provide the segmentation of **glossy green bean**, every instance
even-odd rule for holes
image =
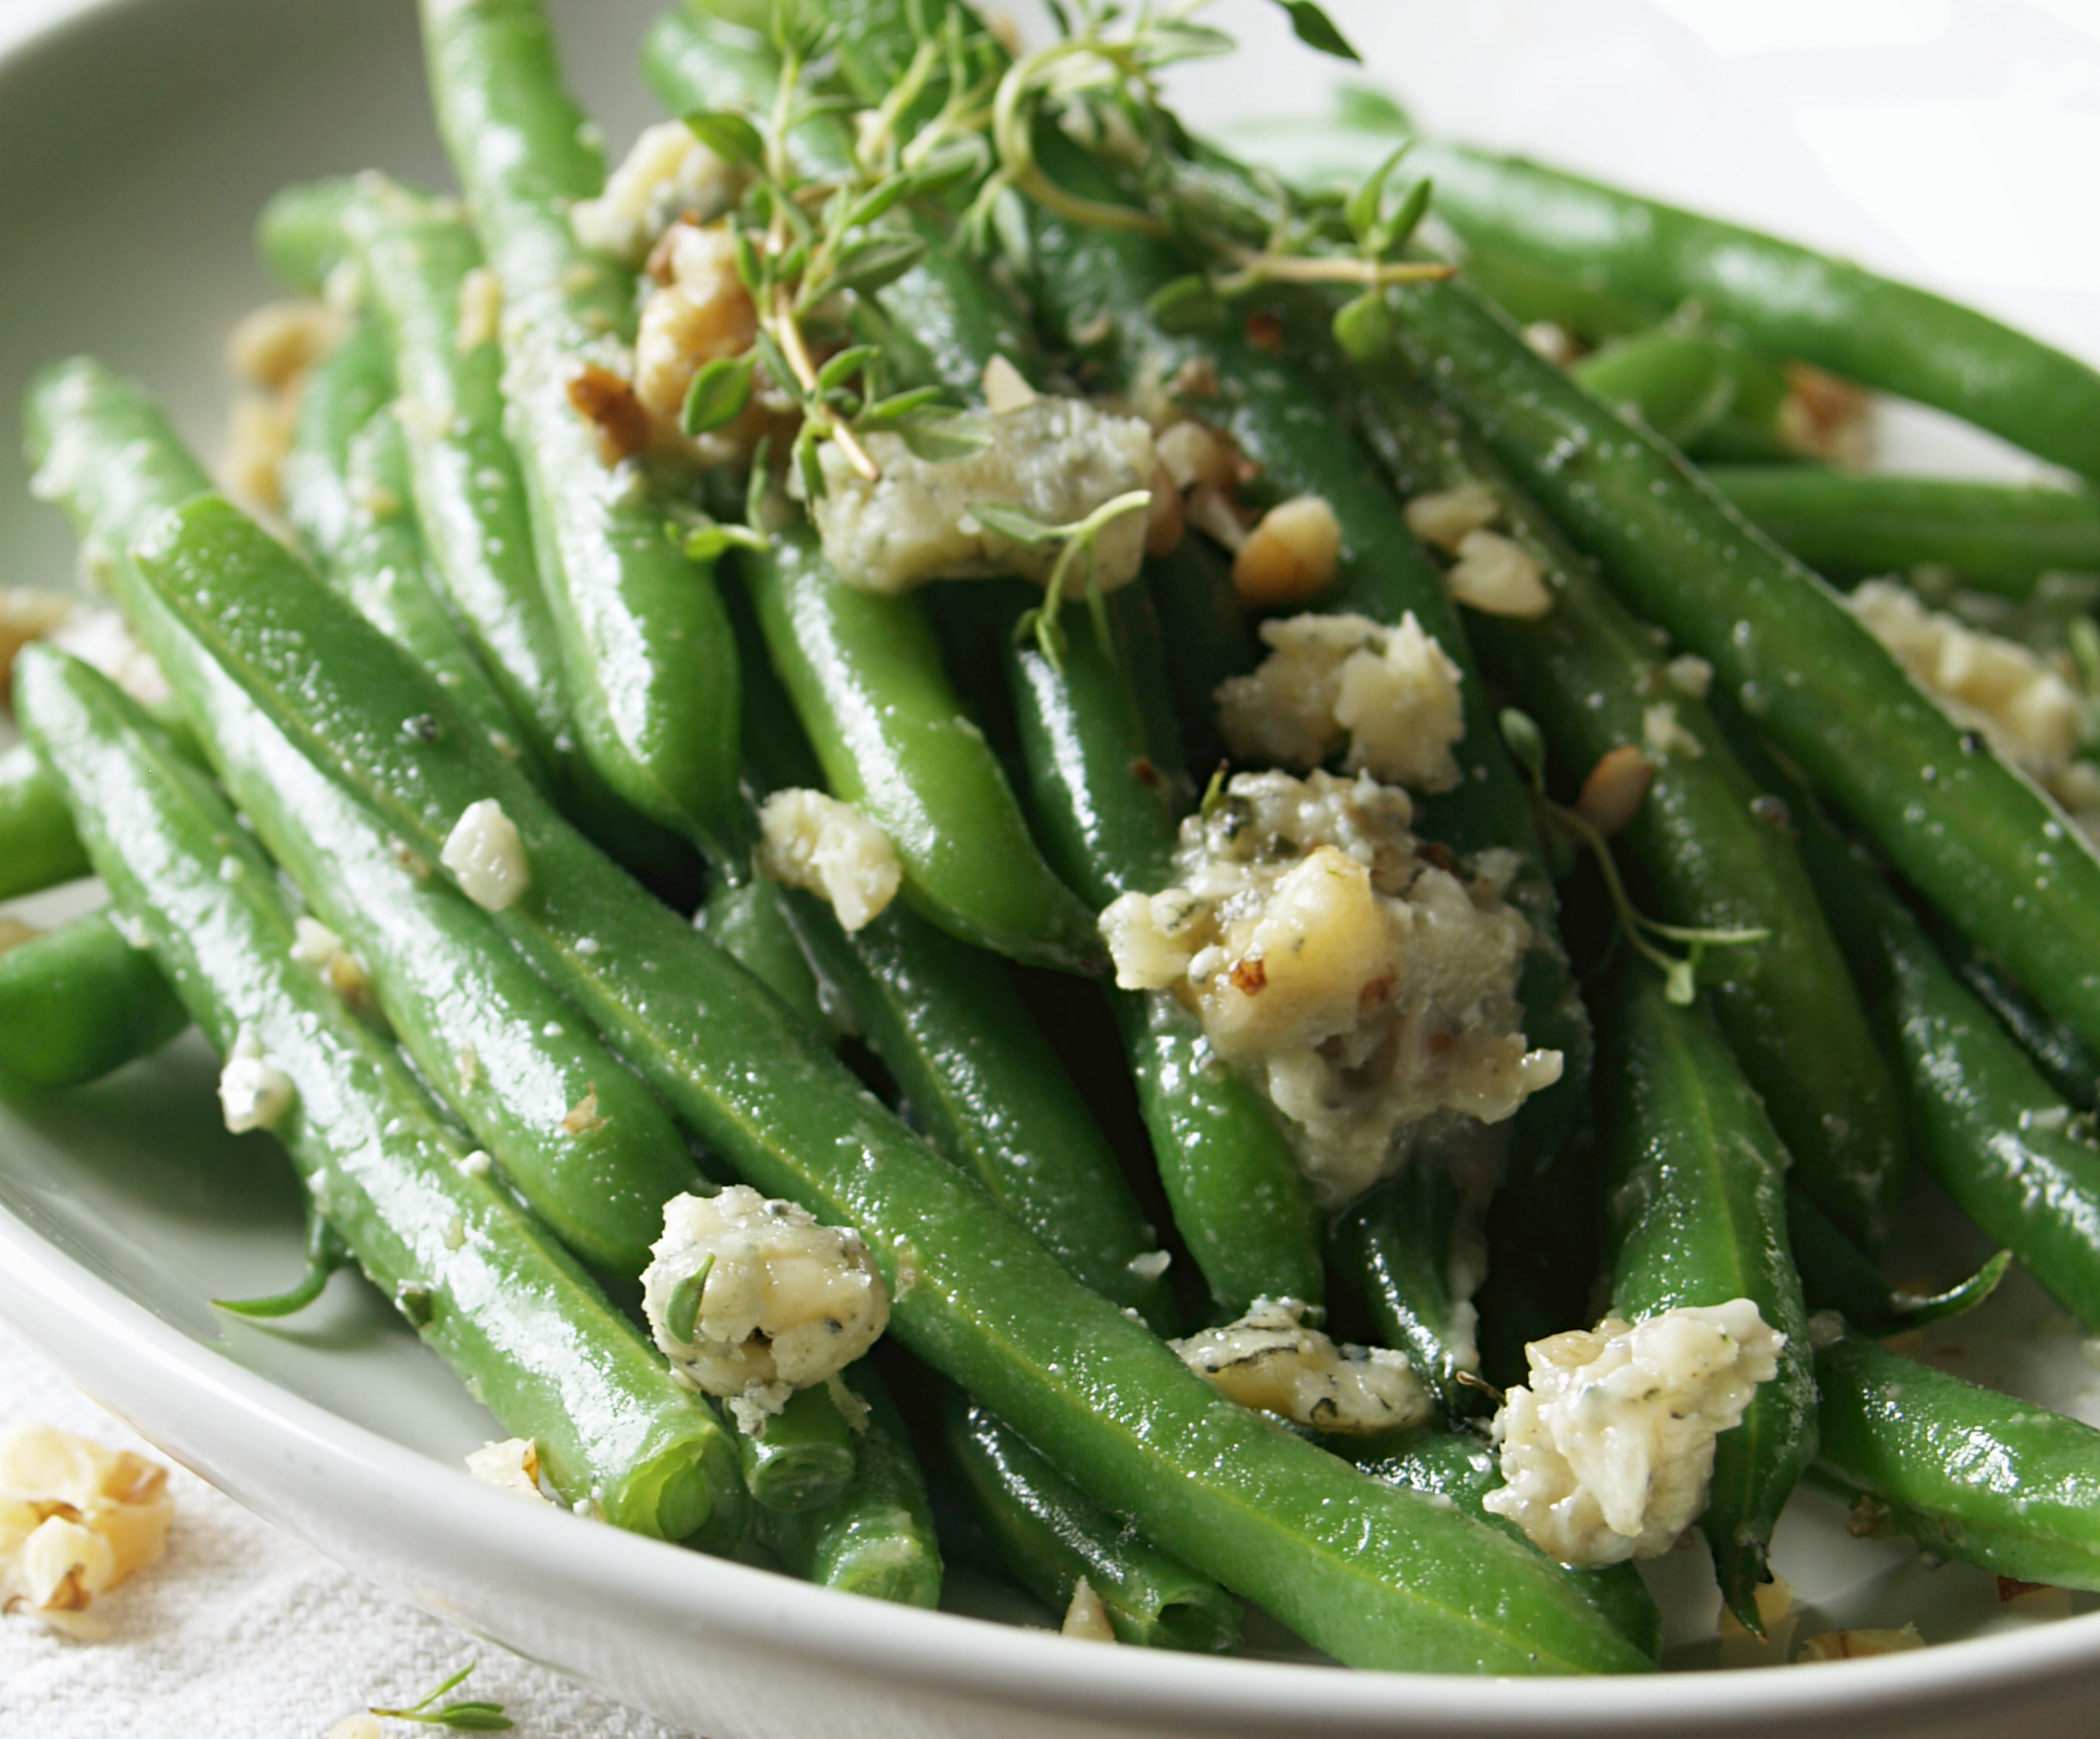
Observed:
[[[1906,1534],[1931,1554],[1971,1562],[2005,1577],[2075,1589],[2100,1590],[2100,1431],[2066,1417],[1961,1380],[1851,1334],[1818,1350],[1814,1367],[1821,1393],[1819,1477],[1864,1501],[1855,1513],[1855,1526]]]
[[[361,323],[309,372],[302,387],[293,446],[282,467],[286,514],[321,572],[365,616],[437,676],[472,721],[513,752],[524,755],[521,726],[450,613],[431,575],[410,497],[409,469],[401,425],[393,412],[394,376],[383,337],[371,323]],[[536,761],[521,763],[538,775]]]
[[[24,657],[20,690],[24,727],[62,776],[96,868],[121,913],[145,928],[155,960],[222,1055],[247,1034],[294,1094],[277,1127],[309,1188],[374,1282],[473,1389],[506,1432],[533,1440],[556,1490],[621,1526],[669,1538],[735,1534],[743,1502],[730,1446],[710,1411],[676,1384],[641,1334],[609,1304],[580,1267],[470,1158],[398,1056],[291,957],[293,929],[271,867],[203,778],[112,685],[75,662],[41,650]]]
[[[1145,576],[1160,623],[1162,643],[1172,654],[1166,661],[1167,687],[1179,722],[1187,766],[1208,772],[1226,758],[1213,695],[1224,679],[1251,671],[1259,662],[1263,651],[1230,582],[1229,564],[1219,549],[1205,538],[1185,536],[1173,553],[1146,563]]]
[[[1012,958],[1068,971],[1097,971],[1103,953],[1092,914],[1044,863],[1003,772],[978,727],[965,715],[942,666],[939,648],[917,599],[861,592],[837,578],[807,531],[788,531],[743,564],[766,643],[835,794],[859,806],[890,839],[905,872],[905,896],[923,916],[954,936]]]
[[[299,753],[217,669],[123,560],[108,567],[109,581],[206,745],[215,769],[313,908],[373,976],[380,1008],[421,1068],[561,1238],[610,1271],[639,1275],[662,1229],[662,1204],[678,1191],[702,1187],[682,1136],[628,1068],[590,1036],[572,1008],[497,938],[487,918]],[[48,374],[33,390],[29,408],[32,446],[66,463],[46,463],[47,492],[72,514],[87,540],[121,549],[180,497],[182,449],[143,391],[83,360]],[[444,703],[414,718],[419,729],[473,734],[450,689],[432,676]],[[133,473],[173,480],[162,498],[119,483]]]
[[[0,1077],[44,1088],[61,1088],[91,1081],[162,1046],[186,1028],[190,1018],[149,954],[131,945],[108,915],[95,912],[0,952]]]
[[[1433,179],[1437,214],[1470,245],[1490,248],[1662,312],[1692,301],[1770,354],[1801,359],[1875,388],[1948,411],[2071,471],[2100,477],[2100,374],[2071,356],[1959,303],[1799,245],[1519,158],[1440,141],[1417,140],[1408,160],[1410,171]],[[1319,143],[1278,133],[1249,138],[1284,172],[1310,171],[1310,182],[1351,186],[1393,150],[1395,134],[1336,130]]]
[[[1840,583],[1927,566],[1951,570],[1965,585],[2015,598],[2030,597],[2040,576],[2053,572],[2100,573],[2100,497],[2037,484],[2013,485],[1935,478],[1863,475],[1810,468],[1705,467],[1707,480],[1746,516],[1817,573]]]
[[[518,829],[532,883],[495,921],[637,1064],[698,1136],[756,1186],[860,1232],[892,1292],[891,1333],[999,1413],[1097,1503],[1144,1519],[1156,1541],[1350,1663],[1519,1672],[1642,1669],[1646,1661],[1567,1590],[1550,1566],[1481,1525],[1369,1480],[1219,1394],[1144,1328],[1078,1284],[987,1196],[887,1114],[770,994],[569,831],[510,767],[460,732],[428,741],[398,732],[393,721],[429,710],[439,692],[428,677],[225,506],[207,499],[167,518],[138,560],[158,592],[281,728],[379,811],[413,850],[434,859],[451,824],[471,803],[493,796]]]
[[[1789,1242],[1784,1188],[1789,1154],[1706,1010],[1669,1004],[1657,975],[1637,965],[1622,970],[1600,1063],[1610,1104],[1605,1119],[1613,1313],[1633,1322],[1676,1308],[1752,1299],[1767,1326],[1786,1336],[1777,1377],[1759,1387],[1740,1424],[1718,1439],[1707,1507],[1700,1519],[1727,1606],[1746,1627],[1762,1635],[1755,1590],[1771,1578],[1767,1555],[1779,1512],[1815,1452],[1815,1394],[1806,1308]]]
[[[854,1435],[827,1388],[819,1387],[799,1391],[775,1414],[750,1431],[732,1419],[731,1430],[745,1486],[756,1505],[781,1514],[799,1514],[829,1505],[841,1498],[854,1478],[856,1463]]]
[[[10,899],[86,876],[91,870],[57,779],[28,746],[19,744],[0,752],[0,899]]]
[[[1619,339],[1576,361],[1569,371],[1598,397],[1637,416],[1650,430],[1686,452],[1702,452],[1701,443],[1715,437],[1740,442],[1746,434],[1758,434],[1776,453],[1782,449],[1776,419],[1789,390],[1783,371],[1749,347],[1736,334],[1674,322]]]
[[[1471,629],[1489,676],[1542,726],[1548,744],[1578,782],[1607,754],[1627,744],[1643,748],[1655,770],[1646,795],[1614,845],[1637,901],[1649,916],[1683,927],[1763,933],[1755,943],[1709,950],[1699,970],[1727,1039],[1797,1163],[1793,1177],[1850,1237],[1876,1243],[1901,1178],[1904,1143],[1896,1090],[1794,842],[1758,810],[1759,785],[1740,764],[1704,701],[1700,675],[1678,679],[1645,625],[1633,618],[1504,470],[1423,395],[1389,378],[1371,392],[1367,409],[1374,439],[1401,488],[1411,494],[1485,483],[1502,507],[1501,527],[1540,563],[1553,597],[1552,610],[1536,622],[1480,616]]]
[[[1326,1439],[1332,1449],[1377,1478],[1441,1497],[1519,1540],[1526,1538],[1515,1521],[1486,1511],[1481,1500],[1504,1483],[1497,1455],[1489,1442],[1471,1433],[1428,1425],[1376,1439]],[[1662,1615],[1633,1564],[1623,1563],[1599,1570],[1564,1569],[1571,1582],[1642,1652],[1659,1661],[1663,1645]]]
[[[744,822],[737,786],[737,673],[733,640],[710,569],[689,559],[666,534],[664,516],[629,460],[608,469],[595,428],[571,403],[571,388],[589,367],[615,365],[634,324],[633,278],[614,261],[584,249],[570,226],[569,205],[602,192],[604,164],[584,117],[561,88],[552,37],[538,0],[424,0],[424,40],[438,121],[504,302],[504,385],[512,442],[524,478],[542,580],[560,639],[575,722],[586,750],[613,789],[639,810],[733,866]]]
[[[1943,924],[1929,925],[1935,942],[1973,996],[2005,1026],[2056,1091],[2083,1112],[2100,1107],[2100,1058],[2074,1034],[2039,1008],[2019,983]]]
[[[994,1415],[950,1385],[941,1385],[935,1401],[940,1439],[973,1514],[1013,1576],[1055,1614],[1064,1615],[1082,1577],[1097,1597],[1120,1642],[1201,1652],[1222,1652],[1239,1638],[1239,1608],[1219,1585],[1153,1547],[1080,1492]]]
[[[1006,634],[1006,661],[1035,807],[1055,867],[1098,909],[1126,891],[1155,892],[1171,884],[1179,812],[1188,804],[1187,780],[1178,761],[1160,753],[1140,692],[1165,688],[1149,595],[1134,585],[1105,600],[1103,614],[1113,641],[1104,647],[1090,618],[1072,621],[1058,662]],[[1160,1180],[1180,1231],[1219,1307],[1240,1315],[1258,1297],[1293,1298],[1323,1306],[1325,1282],[1312,1193],[1280,1124],[1258,1087],[1216,1063],[1194,1014],[1167,992],[1113,993]]]
[[[792,1514],[763,1509],[754,1517],[759,1536],[790,1572],[816,1584],[871,1598],[930,1609],[939,1603],[942,1561],[925,1484],[903,1423],[885,1389],[863,1363],[852,1367],[843,1379],[867,1407],[867,1417],[855,1441],[856,1470],[845,1491],[825,1505]]]
[[[1461,1213],[1456,1184],[1446,1165],[1411,1164],[1400,1176],[1381,1185],[1337,1218],[1329,1238],[1335,1261],[1360,1286],[1382,1344],[1404,1352],[1448,1419],[1457,1420],[1492,1409],[1492,1392],[1478,1378],[1477,1313],[1453,1243]]]
[[[2090,1044],[2100,1043],[2100,863],[2043,795],[1956,726],[1916,685],[1826,586],[1748,523],[1677,457],[1623,421],[1531,351],[1504,321],[1453,284],[1395,290],[1402,343],[1438,394],[1448,399],[1578,543],[1603,560],[1608,581],[1633,612],[1659,624],[1713,665],[1722,689],[1872,836],[1899,870],[1978,945],[2012,969],[2042,1004]]]

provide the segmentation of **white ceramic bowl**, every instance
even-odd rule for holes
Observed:
[[[217,1127],[212,1062],[194,1037],[83,1093],[0,1103],[0,1311],[142,1434],[241,1501],[380,1583],[478,1634],[720,1739],[814,1734],[1716,1735],[2085,1733],[2100,1684],[2100,1618],[2034,1624],[1998,1611],[1990,1579],[1956,1565],[1931,1573],[1899,1547],[1848,1540],[1835,1507],[1809,1499],[1788,1516],[1776,1554],[1820,1625],[1918,1622],[1943,1647],[1839,1668],[1698,1672],[1640,1681],[1498,1681],[1351,1673],[1285,1661],[1203,1659],[1072,1645],[1053,1636],[857,1601],[523,1505],[474,1484],[458,1467],[490,1422],[368,1290],[343,1276],[308,1315],[274,1328],[226,1319],[208,1298],[276,1290],[298,1266],[298,1195],[273,1146]],[[1773,0],[1422,5],[1332,0],[1332,9],[1432,123],[1553,155],[1836,245],[1987,303],[2090,355],[2100,355],[2091,200],[2078,186],[2082,95],[2100,75],[2100,44],[2081,34],[2076,0],[2026,9],[1972,0]],[[286,180],[376,164],[418,179],[440,177],[408,5],[294,0],[0,0],[0,397],[13,405],[34,366],[83,348],[144,376],[209,452],[225,395],[218,348],[233,317],[270,291],[248,245],[254,212]],[[617,144],[651,113],[631,64],[652,0],[556,4],[573,82]],[[1188,87],[1199,118],[1309,105],[1332,70],[1294,52],[1260,0],[1226,0],[1217,13],[1258,45],[1238,70],[1205,69]],[[2074,1333],[2017,1287],[1966,1335],[1996,1372],[2037,1400],[2094,1412]],[[71,537],[0,466],[0,580],[53,583],[71,570]],[[1713,1598],[1691,1553],[1657,1571],[1682,1659],[1710,1664]],[[1907,459],[2005,465],[1989,445],[1902,415],[1890,433]],[[2030,166],[2010,184],[1990,180],[2009,128],[2014,146],[2070,150],[2054,188]],[[956,1579],[969,1610],[1026,1619],[1028,1608]],[[1967,147],[1935,159],[1916,140],[1951,136]],[[1986,205],[1962,186],[1965,173],[1999,190]]]

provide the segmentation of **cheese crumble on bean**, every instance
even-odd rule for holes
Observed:
[[[518,831],[495,799],[482,799],[467,807],[452,830],[441,852],[441,864],[454,873],[462,890],[481,908],[498,912],[517,902],[530,885],[529,870]]]
[[[1347,1435],[1369,1435],[1419,1424],[1433,1411],[1428,1393],[1403,1354],[1386,1349],[1340,1344],[1303,1321],[1307,1307],[1297,1299],[1258,1299],[1239,1321],[1170,1343],[1186,1364],[1241,1405],[1278,1416],[1309,1429]]]
[[[900,886],[901,870],[891,840],[856,808],[818,791],[790,787],[769,795],[760,812],[761,842],[757,860],[758,871],[770,879],[807,890],[829,901],[846,931],[857,932],[888,906]]]

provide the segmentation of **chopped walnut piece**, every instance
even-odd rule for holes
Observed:
[[[166,1490],[167,1470],[133,1453],[111,1450],[86,1439],[42,1427],[24,1427],[0,1443],[0,1609],[29,1612],[76,1635],[94,1635],[78,1617],[95,1598],[162,1557],[173,1506]]]
[[[1575,807],[1605,839],[1613,838],[1631,822],[1655,777],[1657,766],[1640,747],[1623,743],[1602,755],[1586,779]]]
[[[651,429],[649,415],[629,382],[601,364],[586,363],[569,379],[566,390],[572,408],[599,428],[600,456],[611,467],[642,452],[650,443]]]
[[[1319,495],[1302,495],[1280,502],[1265,513],[1236,554],[1231,581],[1241,599],[1258,607],[1287,604],[1313,597],[1332,585],[1338,567],[1341,545],[1341,528],[1331,505]]]

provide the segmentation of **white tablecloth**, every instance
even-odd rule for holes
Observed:
[[[321,1739],[337,1719],[367,1705],[401,1706],[413,1702],[470,1659],[480,1658],[473,1678],[455,1694],[501,1701],[522,1739],[684,1739],[668,1726],[477,1642],[381,1592],[267,1524],[178,1467],[170,1473],[176,1515],[165,1561],[95,1604],[112,1634],[101,1642],[74,1642],[21,1616],[0,1618],[0,1735],[73,1739],[153,1739],[178,1733],[212,1739]],[[6,1325],[0,1323],[0,1432],[37,1422],[153,1455],[149,1447],[69,1384]],[[389,1733],[444,1732],[389,1724]]]

